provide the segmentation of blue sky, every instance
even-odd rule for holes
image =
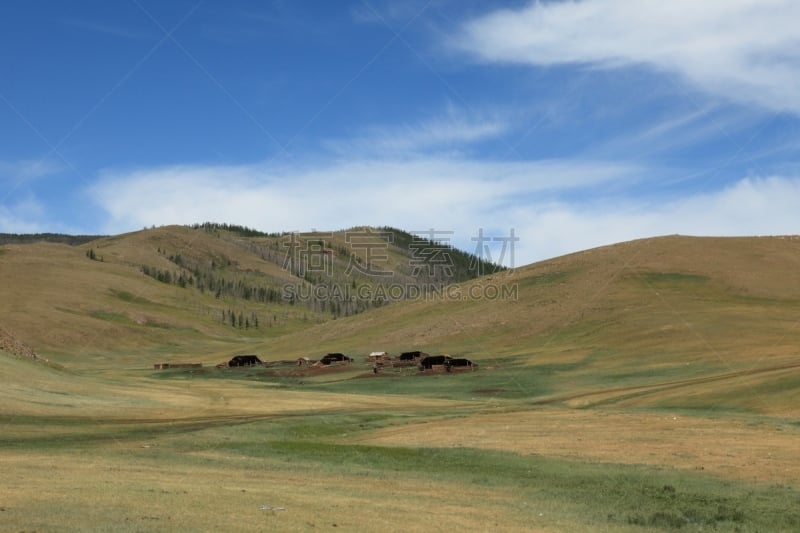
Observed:
[[[800,4],[786,0],[637,1],[615,0],[477,2],[462,0],[245,1],[147,0],[80,1],[10,0],[0,5],[0,195],[0,232],[121,233],[155,225],[215,221],[241,224],[267,231],[335,230],[363,224],[445,232],[452,243],[470,251],[478,232],[502,239],[515,231],[517,265],[603,244],[662,234],[723,235],[798,234],[800,211]]]

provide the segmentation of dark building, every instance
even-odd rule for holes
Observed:
[[[341,353],[330,353],[321,358],[320,363],[324,365],[330,365],[334,363],[351,363],[352,359]]]
[[[431,369],[435,366],[445,366],[449,364],[451,357],[446,355],[437,355],[435,356],[429,356],[425,357],[420,361],[419,366],[420,370],[427,370]]]
[[[411,351],[407,352],[400,353],[399,359],[402,361],[412,361],[417,359],[421,359],[428,356],[428,354],[424,352],[420,351]]]
[[[228,366],[231,367],[237,367],[258,366],[262,364],[262,361],[255,355],[236,355],[229,361]]]

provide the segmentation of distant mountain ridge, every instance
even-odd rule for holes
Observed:
[[[87,243],[100,238],[106,237],[106,235],[75,235],[54,233],[18,234],[4,233],[0,233],[0,245],[9,244],[29,244],[39,242],[61,243],[75,246]]]

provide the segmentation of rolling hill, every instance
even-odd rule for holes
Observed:
[[[95,358],[115,361],[133,352],[148,362],[168,355],[206,358],[209,353],[245,350],[255,342],[304,329],[313,324],[357,314],[407,296],[403,293],[389,294],[387,287],[412,287],[421,291],[476,277],[478,271],[496,267],[447,246],[391,228],[353,228],[345,231],[309,234],[265,234],[242,227],[206,223],[192,227],[163,227],[117,236],[96,238],[59,236],[4,236],[0,250],[0,274],[9,282],[0,305],[0,315],[7,329],[42,353],[57,359],[81,357],[84,365]],[[439,257],[447,258],[446,270],[429,262]]]
[[[671,236],[618,244],[561,257],[464,283],[454,297],[402,303],[334,323],[316,325],[301,334],[289,334],[259,348],[266,353],[303,353],[321,343],[357,352],[379,348],[397,352],[409,347],[465,355],[486,365],[505,369],[511,376],[496,395],[573,399],[573,403],[622,402],[626,404],[739,409],[796,414],[800,403],[800,321],[800,237],[704,238]],[[605,389],[620,389],[609,394],[579,394]],[[544,379],[547,385],[538,390],[530,388]]]
[[[412,252],[411,236],[398,230],[392,244],[349,250],[347,231],[304,236],[297,250],[320,264],[285,262],[293,238],[222,225],[156,228],[119,236],[78,239],[6,239],[0,249],[0,273],[6,281],[0,305],[0,463],[9,491],[0,492],[0,518],[14,530],[82,530],[263,529],[302,531],[324,525],[371,531],[432,531],[457,527],[465,531],[649,531],[681,528],[726,531],[796,531],[799,525],[796,448],[800,425],[800,237],[707,238],[670,236],[619,243],[475,278],[470,256],[453,251],[447,274],[411,260],[437,243],[427,242]],[[374,375],[362,357],[375,349],[395,353],[414,349],[468,357],[480,366],[475,372],[433,373],[391,368]],[[355,356],[353,366],[309,371],[290,367],[212,368],[237,352],[255,353],[268,362],[335,351]],[[203,363],[206,368],[157,371],[151,365],[162,361]],[[371,239],[388,229],[356,228]]]
[[[73,369],[146,367],[163,360],[216,363],[236,352],[256,353],[267,361],[339,351],[361,356],[376,349],[397,353],[411,349],[465,356],[511,377],[489,387],[498,396],[560,399],[578,404],[616,402],[634,405],[709,406],[772,412],[787,410],[797,395],[796,365],[800,340],[800,237],[705,238],[673,236],[645,239],[589,250],[469,280],[469,256],[462,254],[452,262],[460,282],[416,278],[410,275],[408,244],[411,237],[397,230],[396,243],[379,249],[390,277],[371,276],[348,266],[363,251],[347,247],[346,232],[325,233],[322,260],[330,260],[330,269],[301,272],[285,265],[287,235],[268,235],[237,227],[208,225],[192,227],[164,227],[70,245],[48,242],[4,245],[0,265],[4,279],[14,280],[5,291],[0,311],[6,330],[45,357]],[[397,301],[356,300],[355,294],[388,296],[390,287],[404,288]],[[287,301],[281,288],[292,287],[292,294],[318,295],[305,301]],[[342,289],[339,303],[329,297],[335,287]],[[378,233],[388,229],[360,228],[360,232]]]

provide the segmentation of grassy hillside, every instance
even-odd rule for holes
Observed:
[[[248,351],[254,342],[305,329],[310,325],[360,313],[406,297],[407,287],[423,290],[476,276],[475,271],[488,267],[468,255],[393,229],[354,228],[346,231],[308,234],[264,234],[236,226],[208,224],[195,227],[171,226],[68,244],[69,239],[15,239],[26,244],[7,244],[0,248],[0,275],[10,281],[0,304],[0,315],[9,330],[42,353],[56,359],[78,361],[84,366],[105,361],[126,364],[155,362],[166,356],[205,360],[240,350]],[[415,251],[436,249],[449,255],[448,272],[415,258]],[[391,293],[384,289],[390,286],[404,289]]]
[[[439,284],[410,275],[409,251],[401,244],[379,248],[383,263],[374,267],[394,274],[390,277],[364,275],[349,254],[363,254],[359,260],[367,264],[365,249],[349,249],[346,231],[302,237],[321,244],[328,270],[301,270],[302,263],[285,265],[290,235],[263,235],[245,229],[208,225],[197,227],[166,227],[95,240],[78,246],[44,243],[3,246],[0,270],[5,279],[12,279],[0,304],[4,328],[41,355],[73,369],[147,368],[161,360],[217,363],[237,352],[255,353],[269,361],[341,351],[359,358],[376,349],[396,353],[413,349],[464,356],[477,361],[486,371],[471,379],[488,381],[487,385],[464,385],[464,396],[471,390],[494,390],[493,397],[569,402],[576,405],[613,402],[631,406],[707,407],[762,412],[795,412],[798,385],[795,371],[800,343],[800,238],[698,238],[674,236],[640,240],[586,251],[459,283]],[[284,291],[289,286],[293,295],[334,287],[355,288],[372,297],[384,287],[428,288],[407,301],[354,303],[351,316],[333,312],[330,292],[318,292],[319,299],[287,301]],[[339,379],[329,387],[351,392],[372,392],[373,381]],[[400,379],[390,385],[397,393],[420,388],[416,380]],[[158,279],[152,272],[169,273],[170,280]],[[469,274],[463,257],[461,276]],[[380,230],[355,229],[358,235]],[[300,251],[315,249],[305,241]]]
[[[358,531],[668,531],[798,531],[800,524],[796,444],[800,435],[800,238],[652,238],[595,249],[436,288],[412,299],[336,313],[316,302],[260,301],[242,287],[325,286],[326,282],[280,261],[283,235],[264,235],[234,227],[160,228],[73,245],[49,242],[4,245],[0,250],[0,272],[8,281],[0,305],[0,466],[7,491],[0,491],[0,522],[10,530],[274,530],[297,531],[341,527]],[[332,271],[327,284],[353,283],[370,288],[427,284],[402,246],[383,248],[387,258],[378,266],[397,273],[391,280],[345,271],[350,264],[344,232],[324,236]],[[481,365],[475,372],[420,374],[412,368],[373,373],[362,357],[372,350],[414,350],[465,356]],[[337,350],[357,357],[352,366],[311,372],[294,367],[212,368],[235,352],[257,353],[266,361],[318,355]],[[155,371],[152,362],[201,361],[207,368]],[[231,325],[227,310],[260,319],[258,327]]]
[[[453,297],[405,303],[376,310],[366,315],[315,326],[301,334],[290,334],[255,349],[263,353],[306,353],[321,345],[358,353],[381,348],[395,352],[413,348],[465,355],[504,375],[491,386],[502,395],[555,398],[610,388],[621,389],[614,397],[628,405],[651,405],[653,394],[635,388],[660,385],[658,397],[671,406],[698,406],[797,413],[798,375],[790,369],[799,362],[800,328],[800,238],[713,238],[661,237],[590,250],[464,283]],[[587,395],[581,402],[610,401],[609,397]],[[781,371],[780,386],[770,385]],[[547,383],[539,389],[528,385]],[[366,387],[359,382],[348,387]],[[700,384],[690,380],[705,378]]]

